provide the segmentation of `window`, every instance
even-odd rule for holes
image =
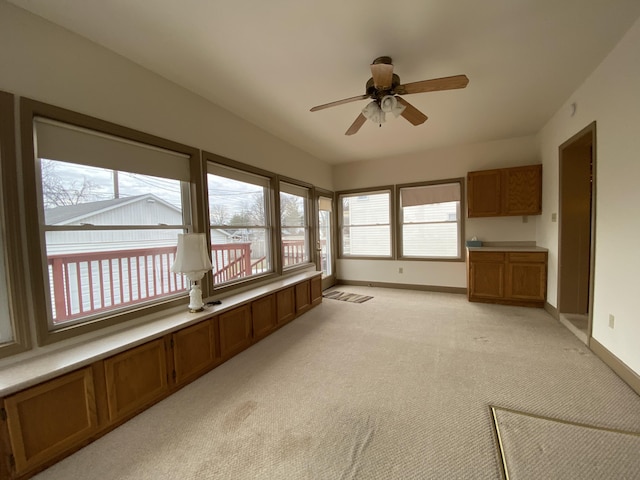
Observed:
[[[188,283],[184,276],[171,273],[178,234],[191,231],[190,164],[197,151],[120,127],[115,130],[127,136],[111,135],[112,125],[82,116],[82,126],[61,121],[66,116],[62,110],[25,100],[26,105],[47,111],[62,112],[58,118],[33,113],[34,153],[31,169],[25,154],[25,177],[33,176],[33,191],[38,210],[37,220],[27,225],[32,229],[29,241],[37,241],[41,256],[30,258],[34,267],[37,259],[42,275],[36,293],[46,298],[43,317],[47,319],[46,329],[39,325],[39,334],[44,342],[50,333],[61,332],[67,337],[71,327],[85,326],[92,329],[118,321],[140,315],[140,308],[167,307],[166,301],[184,299]]]
[[[460,259],[462,250],[461,241],[463,236],[461,232],[462,225],[461,218],[461,180],[438,183],[416,184],[398,187],[399,194],[400,252],[399,258],[419,258]]]
[[[214,285],[224,285],[273,272],[273,258],[271,244],[272,238],[270,193],[271,189],[271,178],[217,163],[209,162],[207,180],[209,207],[209,219],[211,234]]]
[[[280,208],[281,230],[282,263],[284,269],[294,266],[309,262],[310,257],[309,220],[308,205],[309,189],[301,186],[284,182],[280,182]]]
[[[391,202],[391,189],[384,191],[374,191],[339,194],[339,206],[341,253],[342,257],[379,257],[392,258]]]

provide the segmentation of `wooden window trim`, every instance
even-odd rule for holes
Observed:
[[[31,342],[28,321],[27,296],[25,268],[23,267],[24,253],[21,236],[20,209],[18,190],[17,158],[15,136],[15,100],[12,94],[0,91],[0,156],[2,176],[2,192],[3,196],[0,200],[2,210],[0,217],[4,222],[4,251],[0,252],[4,257],[8,305],[14,340],[0,346],[0,358],[26,351],[31,348]]]

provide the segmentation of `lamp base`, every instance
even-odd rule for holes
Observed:
[[[188,308],[190,313],[194,313],[199,312],[204,310],[204,305],[202,299],[202,292],[199,284],[194,282],[191,288],[189,293],[190,301]]]

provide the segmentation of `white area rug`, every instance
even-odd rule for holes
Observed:
[[[582,424],[577,424],[496,407],[492,407],[506,476],[510,480],[535,480],[551,478],[566,479],[640,479],[640,433],[622,431]]]

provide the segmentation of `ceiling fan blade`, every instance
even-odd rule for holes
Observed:
[[[365,94],[340,100],[321,105],[316,106],[310,109],[311,112],[313,112],[324,109],[352,102],[365,99],[369,97],[369,95]]]
[[[345,135],[352,135],[358,132],[359,130],[366,121],[366,117],[361,113],[359,115],[353,123],[345,133]]]
[[[402,95],[427,92],[465,88],[469,84],[469,79],[464,75],[453,76],[414,82],[398,86],[395,90],[396,94]]]
[[[393,65],[384,63],[375,63],[370,65],[370,67],[374,83],[375,88],[379,90],[386,90],[390,89],[392,85],[393,75]]]
[[[396,97],[398,102],[406,107],[401,114],[404,118],[415,126],[419,125],[425,122],[429,118],[421,112],[416,108],[401,97]]]

